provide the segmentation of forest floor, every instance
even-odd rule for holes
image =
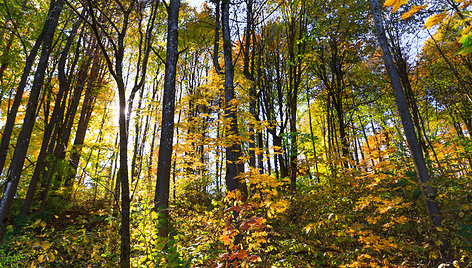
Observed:
[[[334,181],[328,185],[314,185],[299,189],[296,195],[289,195],[283,186],[275,185],[268,191],[266,186],[259,188],[245,203],[237,202],[228,208],[225,198],[190,191],[174,201],[170,212],[172,219],[172,231],[170,240],[164,241],[157,236],[158,216],[151,209],[150,198],[140,196],[133,201],[132,214],[132,266],[137,267],[225,267],[232,262],[238,267],[438,267],[442,263],[439,254],[439,232],[431,228],[421,197],[417,193],[414,182],[405,177],[400,182],[392,180],[380,181],[363,177],[362,184],[354,178]],[[101,199],[64,202],[61,197],[50,199],[46,212],[38,219],[23,222],[16,228],[10,226],[5,244],[0,249],[0,267],[115,267],[119,264],[120,241],[118,212],[114,213],[110,201]],[[459,211],[445,210],[447,234],[452,242],[455,257],[449,267],[472,267],[472,232],[470,207],[463,205]],[[237,220],[231,219],[235,212],[239,215]],[[399,182],[403,187],[392,187]],[[464,201],[471,197],[466,195]]]

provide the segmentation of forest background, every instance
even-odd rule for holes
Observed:
[[[0,187],[0,267],[199,267],[470,267],[472,260],[472,97],[472,42],[470,0],[421,1],[417,0],[358,1],[272,0],[210,0],[197,8],[184,1],[122,0],[1,0],[0,5]]]

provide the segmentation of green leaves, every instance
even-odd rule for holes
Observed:
[[[472,52],[472,32],[468,32],[467,34],[462,35],[460,39],[459,38],[459,43],[463,44],[462,45],[460,49],[457,53],[457,54],[462,55],[466,55]]]

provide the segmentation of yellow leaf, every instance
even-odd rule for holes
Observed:
[[[388,7],[394,4],[397,0],[386,0],[384,4],[384,7]]]
[[[472,25],[469,25],[469,26],[463,29],[461,33],[462,36],[466,35],[472,28]]]
[[[408,3],[408,0],[396,0],[394,4],[393,3],[392,12],[396,12],[401,6]]]
[[[379,213],[383,214],[384,213],[393,208],[391,206],[387,206],[385,207],[379,207],[378,209]]]
[[[417,6],[413,6],[409,11],[405,13],[401,16],[401,20],[408,18],[415,14],[422,9],[426,8],[427,6],[427,4],[424,5]]]
[[[42,251],[46,251],[51,247],[52,243],[49,243],[45,241],[41,244],[41,248],[44,250]]]
[[[424,26],[424,27],[428,29],[442,22],[447,16],[448,15],[446,11],[442,12],[444,13],[436,14],[428,18]]]
[[[384,7],[387,7],[392,6],[392,12],[396,12],[401,6],[408,3],[408,0],[386,0],[385,4],[384,2]]]
[[[40,255],[42,256],[39,256],[38,261],[40,263],[44,262],[44,255]]]

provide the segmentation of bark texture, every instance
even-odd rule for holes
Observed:
[[[170,175],[172,160],[172,150],[174,130],[175,91],[177,62],[178,58],[178,19],[180,4],[180,0],[171,0],[168,6],[168,24],[166,62],[164,85],[163,104],[161,128],[160,144],[158,156],[156,193],[155,200],[155,209],[159,211],[162,220],[159,230],[160,237],[167,237],[169,232],[169,195]]]
[[[225,91],[225,109],[224,116],[229,124],[226,129],[226,137],[238,137],[238,127],[236,109],[233,103],[235,98],[234,87],[234,68],[232,58],[232,44],[229,23],[229,15],[230,7],[229,9],[230,0],[223,0],[221,5],[222,9],[222,22],[223,44],[225,71],[224,69],[225,79],[224,87]],[[237,177],[243,170],[243,165],[238,163],[241,153],[241,146],[236,140],[231,145],[226,148],[226,178],[225,176],[227,190],[231,192],[237,189],[241,192],[243,201],[247,196],[247,190],[245,182],[244,182]]]

